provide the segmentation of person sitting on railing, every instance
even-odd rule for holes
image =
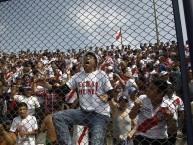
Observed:
[[[83,56],[83,64],[84,70],[76,74],[65,84],[61,86],[52,86],[46,82],[39,82],[44,86],[50,89],[50,91],[54,91],[59,94],[67,94],[71,89],[76,89],[79,97],[80,109],[69,109],[55,113],[53,116],[53,122],[56,129],[57,139],[58,137],[58,143],[62,145],[66,144],[70,145],[72,144],[71,140],[68,126],[71,124],[82,125],[87,126],[90,131],[90,141],[89,139],[91,145],[102,145],[104,141],[106,132],[105,128],[107,124],[110,120],[110,108],[108,102],[113,96],[113,88],[105,72],[97,70],[98,58],[95,53],[91,51],[87,51]]]

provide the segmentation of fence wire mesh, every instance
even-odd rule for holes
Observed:
[[[137,0],[133,1],[123,0],[102,1],[86,0],[72,0],[61,1],[44,0],[40,1],[34,0],[13,0],[0,3],[0,50],[0,104],[1,126],[0,133],[9,138],[10,144],[33,144],[88,145],[123,145],[127,144],[158,145],[174,144],[179,138],[184,139],[185,133],[184,108],[182,94],[180,63],[177,44],[172,2],[167,0]],[[188,41],[186,42],[185,50],[188,72],[190,65]],[[190,73],[189,80],[193,78]]]

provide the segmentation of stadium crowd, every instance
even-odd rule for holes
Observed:
[[[97,121],[101,123],[101,126],[109,123],[112,124],[112,139],[114,145],[139,144],[145,145],[150,143],[155,144],[170,145],[175,144],[177,136],[185,135],[186,131],[185,122],[185,115],[183,101],[182,79],[180,69],[180,63],[177,45],[175,41],[157,44],[140,44],[140,48],[133,48],[129,45],[122,45],[120,48],[113,45],[105,47],[91,47],[78,50],[75,49],[50,51],[49,50],[39,51],[20,51],[17,53],[1,53],[0,58],[0,114],[1,124],[4,128],[0,126],[0,145],[4,140],[4,145],[19,144],[26,144],[35,145],[35,137],[41,132],[46,132],[47,135],[46,144],[81,144],[81,138],[71,142],[68,136],[73,138],[73,125],[78,124],[78,117],[84,120],[83,116],[90,119],[91,126],[88,121],[82,121],[86,131],[89,127],[93,131],[88,131],[88,143],[92,142],[96,145],[98,140],[100,145],[104,143],[104,139],[98,135],[93,128],[98,125]],[[188,75],[190,85],[193,81],[189,52],[188,41],[184,48]],[[66,131],[65,125],[70,128],[70,132]],[[105,136],[105,131],[98,133]],[[104,123],[103,120],[107,120],[108,123]],[[103,116],[109,116],[107,119]],[[94,120],[100,118],[100,120]]]

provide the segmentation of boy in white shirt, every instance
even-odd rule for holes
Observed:
[[[35,116],[28,115],[28,107],[26,103],[22,102],[18,104],[18,106],[19,116],[14,118],[11,126],[10,131],[15,133],[17,137],[17,145],[35,145],[35,136],[37,133],[38,127],[37,122]]]

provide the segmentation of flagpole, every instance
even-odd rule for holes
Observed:
[[[121,27],[120,27],[121,39],[121,48],[122,46],[122,34]]]
[[[155,23],[156,35],[157,43],[159,46],[159,37],[158,24],[157,19],[156,8],[156,4],[155,0],[153,0],[153,4],[154,14],[154,19]]]

